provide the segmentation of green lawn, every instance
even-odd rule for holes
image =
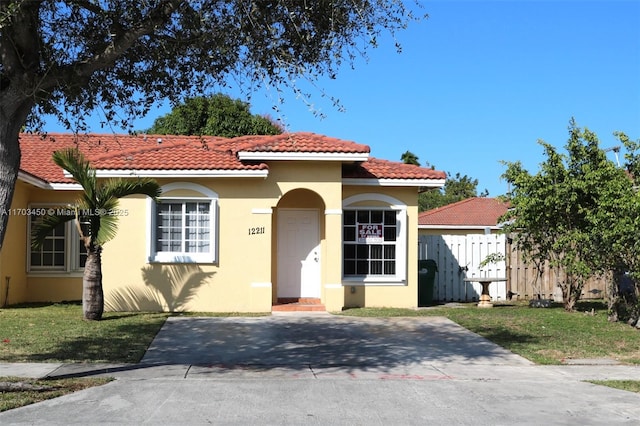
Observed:
[[[79,303],[65,304],[27,305],[0,309],[0,362],[53,362],[57,361],[135,363],[140,361],[149,345],[169,315],[161,313],[105,313],[103,321],[86,321],[82,319],[82,308]]]
[[[518,354],[538,364],[561,364],[565,359],[576,358],[612,358],[624,363],[636,364],[640,363],[640,331],[623,323],[611,323],[607,322],[606,305],[602,302],[583,302],[578,304],[578,310],[587,312],[566,312],[560,305],[549,308],[531,308],[524,304],[496,304],[493,309],[479,309],[473,304],[460,304],[458,308],[448,307],[437,307],[419,310],[401,309],[379,309],[367,308],[345,310],[342,315],[373,316],[445,316],[457,323]]]
[[[82,304],[76,303],[68,304],[49,304],[16,306],[0,309],[0,362],[98,362],[135,363],[140,361],[149,345],[170,314],[152,313],[106,313],[102,321],[95,322],[82,320]],[[90,387],[107,383],[111,379],[95,378],[76,378],[49,380],[43,380],[7,377],[0,377],[0,386],[10,388],[12,383],[19,383],[24,389],[0,392],[0,411],[4,411],[66,394]]]

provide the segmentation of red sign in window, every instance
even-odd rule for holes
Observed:
[[[382,225],[368,224],[358,224],[358,242],[365,243],[370,243],[383,242],[383,232]]]

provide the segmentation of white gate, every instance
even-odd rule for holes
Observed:
[[[497,253],[505,256],[505,234],[468,234],[466,235],[426,235],[419,236],[419,259],[432,259],[436,261],[438,270],[436,275],[433,299],[437,301],[478,301],[481,291],[481,285],[476,282],[466,282],[464,278],[485,277],[506,277],[506,265],[505,261],[489,264],[481,268],[480,264],[489,254]],[[489,289],[492,300],[506,300],[506,282],[496,282],[491,284]]]

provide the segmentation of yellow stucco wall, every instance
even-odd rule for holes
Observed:
[[[344,191],[344,198],[364,193],[374,193],[383,194],[398,200],[407,205],[407,241],[406,254],[407,266],[405,283],[379,284],[381,283],[359,284],[344,280],[344,307],[397,307],[412,308],[417,306],[417,290],[418,278],[417,267],[418,261],[417,242],[417,219],[418,215],[417,202],[417,188],[407,187],[346,187]],[[370,202],[363,202],[362,205],[375,205]]]
[[[319,210],[322,260],[321,299],[329,311],[338,311],[349,306],[380,306],[417,307],[417,268],[407,267],[406,282],[387,285],[377,283],[365,285],[342,281],[342,199],[362,192],[373,193],[378,192],[395,198],[407,205],[407,265],[417,265],[417,192],[415,188],[393,188],[351,187],[343,189],[339,179],[331,185],[325,181],[334,176],[340,176],[340,168],[332,164],[324,164],[318,167],[278,164],[272,166],[270,176],[279,179],[275,182],[259,179],[225,179],[192,181],[214,190],[219,196],[219,260],[214,264],[149,264],[146,260],[148,232],[147,219],[149,204],[143,198],[129,198],[122,201],[121,207],[129,212],[122,217],[118,236],[106,245],[103,255],[103,279],[108,310],[163,310],[263,312],[271,310],[271,304],[276,301],[277,263],[276,255],[277,223],[278,208],[314,208]],[[195,276],[194,289],[189,298],[178,296],[187,276]],[[286,182],[286,167],[292,167],[299,178],[298,182]],[[264,228],[264,234],[251,235],[248,230],[253,227]],[[188,192],[174,192],[166,195],[177,196],[195,195]],[[355,293],[350,292],[353,285]]]
[[[27,273],[26,302],[46,302],[77,301],[82,299],[82,271],[64,272],[39,272],[33,271]],[[29,192],[29,206],[44,207],[42,206],[62,207],[73,204],[79,195],[79,191],[70,191],[64,190],[58,191],[54,191],[37,188],[31,186]],[[70,230],[69,238],[80,238],[73,226]],[[26,219],[23,228],[23,236],[28,233]],[[25,248],[24,257],[26,263],[27,251]]]
[[[24,213],[20,214],[22,209],[26,209],[28,205],[29,189],[28,185],[18,180],[15,189],[8,220],[8,224],[0,256],[0,306],[24,302],[27,300],[27,281],[26,270],[27,234],[26,230],[27,222],[27,217]]]
[[[330,221],[331,230],[325,228],[324,208],[341,209],[341,166],[337,163],[312,164],[291,162],[283,163],[271,163],[268,179],[256,178],[191,179],[189,181],[206,187],[218,194],[218,260],[211,264],[170,264],[148,263],[146,258],[148,250],[150,205],[144,198],[130,197],[121,201],[121,208],[128,213],[121,217],[118,236],[106,245],[103,254],[103,280],[107,310],[164,310],[269,312],[276,295],[277,264],[273,255],[277,238],[277,208],[316,208],[321,222],[321,248],[323,255],[322,283],[329,281],[339,284],[339,268],[336,274],[335,261],[339,265],[341,229],[340,221]],[[177,190],[163,195],[177,197],[195,196],[192,191]],[[192,292],[184,292],[186,281],[192,288]],[[161,186],[177,180],[160,180]],[[265,232],[251,233],[251,228],[259,228]]]
[[[27,209],[45,206],[62,206],[73,202],[78,193],[74,191],[56,191],[41,189],[19,180],[16,185],[12,205],[12,212],[16,213],[11,215],[0,256],[0,301],[4,304],[7,293],[7,276],[9,279],[8,304],[31,302],[54,302],[76,300],[80,300],[82,296],[82,285],[81,272],[66,273],[68,272],[38,271],[28,272],[27,262],[30,243],[28,229],[29,222],[27,213]]]
[[[218,194],[217,260],[210,264],[149,263],[152,203],[146,197],[134,196],[120,200],[119,230],[116,237],[105,245],[102,257],[106,310],[249,312],[269,312],[277,297],[277,218],[279,209],[314,209],[318,211],[321,251],[321,299],[328,311],[337,311],[349,306],[380,306],[417,307],[417,189],[400,187],[342,186],[340,162],[286,162],[271,162],[268,178],[219,178],[159,179],[159,185],[165,185],[179,181],[201,185]],[[363,193],[379,193],[395,198],[407,206],[406,281],[401,283],[356,283],[342,279],[342,203],[345,198]],[[11,276],[10,302],[79,300],[82,294],[81,273],[27,273],[27,217],[12,220],[5,239],[15,250],[3,249],[0,255],[0,302],[4,294],[4,276]],[[72,202],[78,192],[43,190],[21,182],[17,187],[14,205],[26,206],[32,204]],[[179,189],[164,195],[179,197],[192,197],[200,195],[189,189]],[[251,233],[251,228],[262,229],[260,233]]]

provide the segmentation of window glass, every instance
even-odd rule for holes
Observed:
[[[66,266],[66,241],[67,229],[65,224],[60,224],[46,236],[41,248],[38,250],[31,249],[29,264],[33,270],[41,269],[65,270]],[[33,214],[30,218],[30,223],[31,231],[34,231],[39,217]]]
[[[343,217],[343,272],[345,276],[393,276],[396,272],[397,215],[396,210],[370,209],[344,210]]]
[[[211,200],[196,201],[192,200],[181,201],[177,200],[161,200],[156,209],[156,222],[155,239],[156,255],[161,255],[168,253],[185,258],[200,254],[212,255],[214,236],[212,232],[213,210],[213,205]],[[167,261],[173,261],[173,258],[166,258]],[[163,256],[161,260],[166,260]],[[213,260],[213,256],[209,260]]]

